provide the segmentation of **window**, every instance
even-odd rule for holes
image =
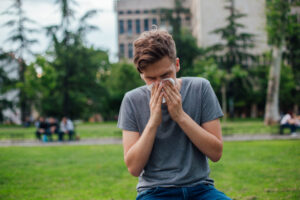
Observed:
[[[136,19],[136,33],[139,33],[137,34],[141,33],[140,22],[140,20],[138,19]]]
[[[132,33],[132,20],[128,20],[127,23],[128,23],[127,26],[127,31],[130,36]]]
[[[119,15],[123,15],[125,13],[123,11],[119,11],[118,13]]]
[[[123,20],[119,20],[119,33],[122,34],[125,32],[124,27],[124,21]]]
[[[144,10],[145,15],[146,14],[150,12],[148,10]]]
[[[125,51],[124,44],[120,44],[119,49],[119,57],[122,58],[124,57]]]
[[[157,19],[155,18],[153,18],[152,21],[152,25],[159,25],[157,23]]]
[[[140,14],[140,10],[136,10],[135,12],[136,14]]]
[[[133,47],[132,43],[129,43],[128,46],[128,56],[130,59],[133,58]]]
[[[156,14],[157,12],[158,11],[154,9],[150,11],[153,13],[151,14]]]
[[[148,19],[144,19],[144,31],[148,31],[149,29],[149,20]]]
[[[128,9],[127,14],[132,14],[132,12],[133,11],[129,10]]]

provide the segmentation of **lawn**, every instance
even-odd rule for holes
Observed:
[[[20,200],[24,199],[79,200],[83,199],[120,200],[134,199],[136,195],[135,187],[137,182],[137,178],[131,177],[127,171],[123,161],[122,145],[104,145],[102,146],[65,146],[31,147],[0,147],[0,199],[16,199]],[[300,140],[293,140],[289,141],[267,141],[245,142],[224,142],[224,152],[221,161],[215,163],[211,163],[211,177],[216,181],[216,187],[234,199],[252,200],[257,199],[267,200],[271,199],[275,200],[286,199],[300,199]]]
[[[256,119],[252,120],[248,119],[242,120],[235,120],[228,120],[226,123],[222,122],[223,135],[244,134],[278,134],[279,130],[278,126],[264,126],[262,119]],[[121,130],[117,128],[117,122],[104,122],[102,123],[82,123],[76,125],[76,131],[80,138],[93,138],[114,137],[121,137]],[[36,128],[32,127],[26,128],[19,126],[6,126],[0,125],[0,140],[25,139],[34,139],[36,135],[34,135]],[[287,132],[290,130],[284,130]]]

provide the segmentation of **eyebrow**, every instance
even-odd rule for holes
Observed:
[[[163,77],[167,75],[173,71],[171,70],[170,70],[165,73],[159,76],[159,77]],[[157,77],[146,76],[146,78],[151,78],[149,79],[154,78],[155,78]]]

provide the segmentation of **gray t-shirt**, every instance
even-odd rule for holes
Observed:
[[[155,187],[185,187],[194,186],[203,183],[213,184],[213,180],[209,178],[210,171],[207,158],[201,151],[196,148],[176,122],[172,120],[168,112],[166,105],[162,105],[162,122],[157,130],[156,137],[150,157],[143,171],[140,175],[137,187],[138,192]],[[196,77],[182,77],[182,84],[180,92],[182,97],[182,105],[183,109],[194,121],[200,125],[206,122],[222,117],[223,115],[219,102],[208,80]],[[118,127],[124,130],[138,132],[142,134],[150,116],[150,110],[149,106],[150,96],[150,92],[144,85],[126,93],[121,105],[118,122]]]

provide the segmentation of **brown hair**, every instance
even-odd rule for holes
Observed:
[[[139,38],[134,41],[134,64],[136,65],[137,69],[142,74],[142,70],[146,68],[149,64],[152,64],[158,61],[164,57],[167,56],[171,59],[170,60],[175,62],[176,58],[176,48],[175,43],[172,37],[168,32],[159,30],[150,30],[152,31],[147,31],[141,34]]]

